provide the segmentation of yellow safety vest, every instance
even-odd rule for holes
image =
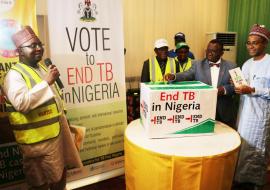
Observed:
[[[15,137],[17,143],[22,144],[31,144],[41,142],[58,136],[60,132],[60,127],[59,118],[60,114],[57,107],[55,100],[52,99],[38,107],[26,113],[22,113],[15,110],[11,104],[7,103],[7,109],[9,112],[9,118]],[[23,76],[25,81],[28,88],[30,89],[34,87],[38,83],[42,81],[41,77],[30,67],[22,63],[18,63],[10,68],[17,71]],[[41,68],[47,71],[45,67],[40,64]]]
[[[161,69],[157,60],[156,57],[151,58],[153,59],[149,59],[149,63],[150,81],[153,82],[159,82],[164,81],[164,80]],[[168,56],[165,70],[165,74],[170,73],[175,73],[176,69],[176,67],[175,60],[173,58],[169,58]]]
[[[177,56],[176,58],[176,64],[179,64],[180,73],[186,71],[190,69],[192,65],[192,59],[190,58],[188,58],[187,62],[183,64],[183,67],[178,60]]]

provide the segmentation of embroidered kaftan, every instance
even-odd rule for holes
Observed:
[[[248,95],[242,95],[239,111],[239,116],[238,131],[242,138],[242,142],[238,164],[236,169],[235,180],[239,182],[250,182],[259,185],[265,184],[266,180],[267,166],[269,162],[270,130],[270,55],[266,54],[261,60],[256,61],[252,58],[245,62],[242,69],[245,78],[250,86],[255,88],[255,93]]]

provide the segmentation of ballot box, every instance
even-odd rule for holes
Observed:
[[[140,121],[145,130],[146,135],[150,138],[157,138],[178,137],[210,134],[214,132],[215,122],[215,117],[217,98],[217,89],[213,87],[198,81],[189,81],[185,82],[168,83],[166,82],[154,83],[141,83],[140,90],[141,91],[140,98]]]

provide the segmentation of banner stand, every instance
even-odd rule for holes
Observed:
[[[83,187],[89,185],[102,181],[115,177],[119,176],[124,174],[124,168],[118,168],[120,169],[115,169],[111,171],[103,173],[96,175],[90,177],[84,178],[81,179],[68,182],[66,188],[68,189],[66,190],[71,190],[77,188]]]

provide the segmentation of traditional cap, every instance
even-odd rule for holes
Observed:
[[[269,41],[270,37],[270,31],[263,25],[255,24],[251,27],[249,35],[256,35],[260,36],[264,38],[268,41]]]
[[[14,43],[17,48],[19,47],[26,42],[34,38],[35,38],[39,39],[34,32],[30,26],[26,26],[24,27],[19,31],[12,35],[12,39]]]
[[[181,32],[179,32],[175,34],[174,38],[177,39],[175,38],[180,38],[185,40],[185,34]]]
[[[157,48],[165,47],[169,47],[168,44],[167,40],[163,39],[159,39],[155,41],[154,47]]]
[[[189,49],[189,46],[184,42],[179,42],[181,43],[177,43],[176,48],[176,50],[180,49],[184,47]]]

